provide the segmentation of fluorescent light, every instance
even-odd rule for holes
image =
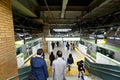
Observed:
[[[79,41],[80,40],[79,36],[78,38],[63,38],[63,41]]]
[[[56,32],[67,32],[73,30],[71,29],[52,29]]]
[[[28,39],[32,39],[32,37],[26,37],[25,39],[27,40]]]
[[[114,39],[114,37],[109,37],[109,39]]]
[[[120,40],[120,38],[118,37],[114,39],[119,40]]]
[[[78,38],[46,38],[46,41],[79,41],[80,40],[79,36]]]
[[[16,41],[15,44],[24,44],[24,40],[18,40],[20,41]]]
[[[46,38],[46,41],[62,41],[62,38]]]

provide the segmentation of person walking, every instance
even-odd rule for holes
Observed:
[[[52,50],[54,50],[55,44],[52,40],[51,47],[52,45]]]
[[[74,62],[72,55],[73,54],[69,54],[69,57],[67,58],[68,70],[69,72],[71,69],[71,64],[75,63]]]
[[[58,48],[59,46],[59,42],[57,40],[56,44]]]
[[[84,74],[85,70],[84,67],[84,63],[83,60],[79,61],[77,62],[79,74],[78,72],[78,78],[82,77],[80,78],[83,80],[84,80]],[[80,75],[81,75],[82,76],[80,76]]]
[[[53,61],[55,58],[54,53],[53,55],[53,51],[52,51],[49,57],[50,62],[50,66],[52,66]]]
[[[69,44],[68,41],[66,45],[67,49],[68,51],[70,46]]]
[[[31,64],[32,75],[34,76],[34,80],[47,80],[48,76],[48,72],[46,63],[44,59],[43,58],[44,53],[43,49],[39,49],[38,48],[36,57],[32,58],[30,62]]]
[[[62,55],[62,53],[59,49],[57,52],[57,59],[53,61],[52,68],[52,70],[53,80],[66,80],[66,62],[67,61],[63,60]]]
[[[73,42],[73,50],[75,50],[75,44]]]
[[[70,49],[72,52],[73,48],[73,43],[70,43]]]

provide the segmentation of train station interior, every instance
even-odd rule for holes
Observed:
[[[48,72],[49,76],[46,80],[53,80],[52,73],[52,66],[50,66],[50,62],[49,57],[52,51],[55,56],[58,50],[62,51],[64,60],[67,61],[69,54],[72,54],[74,62],[71,66],[70,72],[67,65],[66,68],[66,80],[81,80],[83,79],[78,77],[78,69],[77,62],[83,59],[85,69],[84,76],[85,80],[120,80],[120,0],[0,0],[0,62],[0,80],[30,80],[31,66],[31,58],[36,57],[37,51],[38,49],[43,48],[45,57],[44,59],[47,65]],[[66,48],[67,41],[70,45],[70,49]],[[51,43],[55,43],[54,49],[52,49]]]

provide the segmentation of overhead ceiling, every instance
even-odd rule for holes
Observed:
[[[81,9],[81,10],[85,10],[87,5],[88,6],[93,0],[68,0],[68,2],[67,2],[67,8],[66,9],[68,11],[69,10],[69,11],[75,11],[76,10],[79,11]],[[61,11],[62,8],[63,1],[65,1],[65,0],[46,0],[46,1],[51,11],[54,11],[55,10],[56,11],[57,10],[57,11]],[[45,10],[47,10],[47,8],[46,8],[45,0],[36,0],[38,3],[40,7],[40,10],[46,11]],[[74,9],[74,7],[77,8],[77,9]],[[85,9],[84,9],[85,6]],[[83,7],[81,8],[81,7]],[[45,8],[46,8],[46,9]],[[83,9],[82,9],[83,8]],[[71,10],[70,10],[71,9]],[[78,9],[78,10],[77,10]]]
[[[24,19],[22,18],[23,22],[25,20],[25,21],[30,20],[27,23],[32,20],[33,22],[35,21],[36,23],[34,24],[41,24],[46,25],[51,28],[69,28],[80,27],[81,25],[88,24],[86,25],[92,24],[93,26],[94,22],[96,25],[96,21],[93,21],[99,18],[99,21],[102,17],[103,21],[101,22],[105,22],[104,19],[107,18],[103,16],[105,16],[113,13],[118,11],[119,13],[120,7],[120,0],[11,0],[12,2],[13,11],[14,15],[21,15]],[[40,27],[36,27],[36,29],[41,28],[43,27],[41,25]],[[16,17],[14,17],[14,20],[18,19],[18,21],[20,20]],[[92,26],[83,26],[87,28],[90,27]],[[31,28],[35,28],[33,25]],[[109,18],[105,19],[107,20]],[[90,22],[91,21],[93,22]],[[95,25],[94,26],[95,28]]]

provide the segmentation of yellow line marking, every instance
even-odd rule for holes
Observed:
[[[75,50],[79,55],[80,53],[81,59],[82,60],[86,61],[85,60],[85,55],[80,52],[76,47]],[[89,73],[85,68],[85,75],[89,75]]]
[[[74,64],[73,65],[75,66],[71,67],[71,71],[68,71],[68,67],[66,70],[66,74],[70,76],[78,75],[78,71],[77,64],[76,63],[81,60],[85,60],[85,55],[80,52],[76,47],[75,50],[75,51],[79,54],[81,58],[74,58]],[[49,58],[45,58],[46,62],[48,66],[48,71],[49,75],[52,75],[52,67],[51,69]],[[85,75],[89,75],[89,73],[86,69],[85,71]],[[29,67],[30,63],[30,59],[27,63],[26,61],[26,65],[28,65]]]
[[[25,64],[25,65],[30,66],[30,60],[28,60]]]
[[[81,56],[81,60],[85,60],[85,56],[76,48],[75,47],[75,51]]]

